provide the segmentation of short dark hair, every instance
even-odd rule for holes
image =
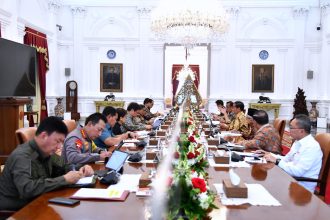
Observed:
[[[116,114],[116,109],[114,107],[110,106],[106,106],[103,111],[102,114],[107,117],[107,116],[112,115],[110,116],[115,116]]]
[[[50,135],[54,132],[55,132],[66,135],[68,134],[68,130],[66,126],[62,120],[57,117],[51,116],[50,116],[41,121],[40,125],[38,127],[36,132],[36,136],[45,131],[48,135]]]
[[[121,108],[117,108],[116,111],[118,115],[117,121],[121,120],[119,119],[125,117],[127,113],[127,111],[125,109]]]
[[[132,110],[136,111],[141,109],[140,105],[139,104],[135,102],[132,102],[128,105],[127,110],[127,111],[131,111]]]
[[[264,125],[269,123],[269,118],[267,112],[263,110],[257,110],[252,116],[253,119],[260,125]]]
[[[90,115],[86,118],[85,125],[86,125],[90,122],[94,125],[98,123],[100,120],[104,121],[105,124],[107,121],[106,116],[105,116],[102,114],[98,112],[96,113],[94,113]]]
[[[244,111],[244,103],[240,101],[235,101],[234,103],[236,107],[236,108],[240,108],[241,111]]]
[[[310,134],[311,130],[311,123],[310,119],[307,115],[303,114],[299,114],[293,117],[295,118],[292,119],[296,119],[297,123],[297,126],[302,129],[304,129],[306,133]]]
[[[224,106],[224,102],[221,100],[216,100],[215,102],[218,107],[219,105]]]
[[[233,107],[233,102],[231,101],[227,101],[226,104],[227,106],[227,104],[231,107]]]
[[[153,101],[153,99],[147,98],[145,98],[143,103],[144,105],[150,103],[154,102]]]

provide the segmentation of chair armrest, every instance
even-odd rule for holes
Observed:
[[[305,177],[292,177],[296,180],[299,181],[312,182],[316,182],[320,183],[322,181],[318,179],[316,179]]]

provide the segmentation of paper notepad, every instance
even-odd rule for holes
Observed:
[[[124,201],[127,197],[129,193],[128,191],[114,188],[108,189],[103,189],[85,188],[81,188],[73,195],[69,198],[84,199],[92,199],[111,200],[115,200]]]
[[[91,176],[89,177],[84,177],[80,179],[79,180],[76,184],[89,184],[93,182],[93,178],[95,177]]]

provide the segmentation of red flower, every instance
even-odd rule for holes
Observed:
[[[191,152],[190,151],[187,155],[188,160],[189,159],[193,159],[195,156],[195,154]]]
[[[193,187],[196,188],[200,189],[201,192],[205,192],[207,190],[206,188],[206,184],[204,180],[205,179],[199,178],[192,178],[192,181],[191,179]]]
[[[173,181],[173,177],[168,177],[167,182],[167,186],[171,186]]]
[[[179,159],[180,156],[179,152],[175,152],[174,154],[174,158],[177,159]]]
[[[192,121],[188,121],[187,123],[188,125],[192,125]]]
[[[194,136],[189,136],[188,140],[191,142],[196,142]]]

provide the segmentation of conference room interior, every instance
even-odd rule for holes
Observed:
[[[42,120],[49,116],[55,116],[64,120],[70,131],[84,123],[87,117],[96,112],[102,112],[106,106],[126,109],[131,102],[142,104],[146,97],[153,100],[152,114],[158,112],[173,118],[171,110],[182,100],[180,90],[190,85],[194,90],[188,102],[199,103],[198,108],[208,120],[202,123],[210,123],[211,114],[219,114],[216,100],[244,102],[246,115],[249,108],[265,110],[269,116],[269,124],[275,125],[275,121],[284,120],[284,128],[281,135],[281,145],[287,154],[293,142],[290,133],[290,123],[296,112],[308,115],[312,122],[311,133],[313,137],[325,133],[330,133],[330,62],[330,0],[274,0],[270,1],[254,0],[231,1],[225,0],[208,0],[203,4],[222,4],[221,18],[226,20],[227,26],[222,27],[221,32],[198,42],[189,42],[193,38],[185,38],[178,28],[175,36],[169,39],[160,30],[162,23],[153,23],[160,6],[171,15],[173,9],[169,5],[178,5],[177,10],[188,4],[201,6],[197,0],[179,2],[159,0],[84,0],[31,0],[27,1],[11,0],[0,0],[0,113],[2,133],[0,137],[0,163],[2,172],[8,157],[18,144],[30,140]],[[209,176],[208,188],[217,195],[213,203],[220,209],[211,209],[208,216],[217,219],[262,219],[266,215],[270,219],[327,219],[330,213],[330,179],[328,175],[325,195],[319,196],[301,187],[296,180],[272,163],[252,165],[248,168],[238,167],[233,169],[244,182],[263,185],[280,205],[258,205],[244,204],[227,206],[222,203],[216,186],[229,176],[229,167],[210,166],[205,169]],[[87,220],[93,217],[92,209],[104,212],[104,216],[113,219],[162,219],[154,214],[154,197],[140,197],[130,192],[125,201],[99,201],[82,199],[79,204],[72,207],[51,204],[47,200],[57,197],[70,198],[79,188],[63,188],[38,196],[19,211],[0,210],[0,219],[11,216],[11,219],[74,219],[84,216]],[[155,172],[160,163],[124,163],[124,174],[142,174]],[[31,127],[32,136],[27,139],[20,133]],[[105,164],[92,163],[92,167],[95,171],[104,169]],[[104,189],[108,187],[98,181],[94,187]],[[205,33],[190,31],[199,37]],[[171,122],[171,129],[175,130],[175,122]],[[146,155],[147,150],[136,148]],[[132,153],[129,148],[123,150]]]

